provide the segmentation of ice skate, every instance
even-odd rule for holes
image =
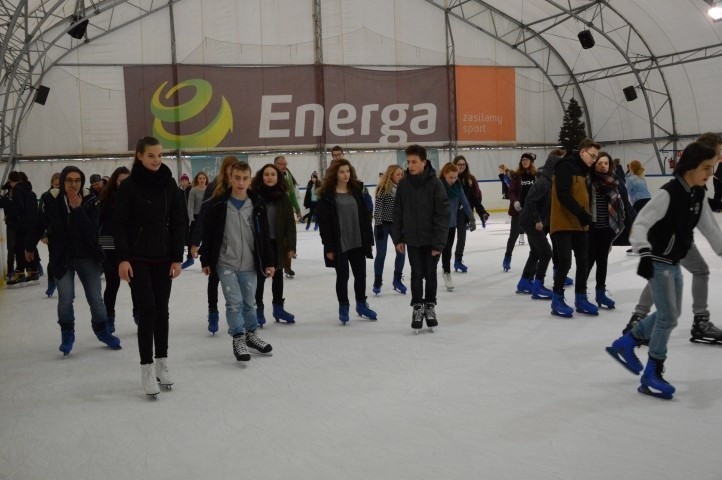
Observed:
[[[115,331],[115,316],[114,314],[112,315],[107,315],[107,318],[106,329],[108,333],[113,334]]]
[[[119,350],[122,348],[120,344],[120,339],[114,336],[107,331],[107,322],[105,327],[99,331],[94,332],[98,340],[105,344],[113,350]]]
[[[156,378],[161,387],[167,390],[172,390],[173,382],[169,373],[167,362],[167,358],[155,358],[155,370]]]
[[[238,361],[246,362],[250,361],[251,357],[247,347],[246,338],[246,334],[237,334],[233,336],[233,343],[232,341],[234,355]]]
[[[639,375],[643,368],[641,362],[635,354],[634,349],[640,345],[640,341],[630,333],[628,333],[613,342],[611,346],[606,348],[607,353],[615,360],[626,369],[635,375]]]
[[[552,291],[544,287],[543,280],[535,279],[532,285],[532,299],[536,299],[547,300],[551,299],[553,295]]]
[[[273,303],[273,316],[277,323],[282,321],[288,324],[292,324],[295,323],[295,316],[285,310],[284,307],[285,299],[281,299],[281,303]]]
[[[427,326],[431,332],[434,332],[434,328],[438,326],[438,322],[435,311],[435,304],[431,303],[427,303],[424,308],[424,316]]]
[[[48,285],[48,286],[45,293],[48,298],[52,298],[56,290],[56,286],[55,282],[53,282]]]
[[[424,306],[421,304],[414,304],[413,308],[412,317],[411,327],[416,335],[423,328],[424,316]]]
[[[208,331],[214,335],[218,330],[219,317],[219,313],[217,312],[209,312],[208,317]]]
[[[709,313],[696,315],[694,317],[694,322],[691,331],[691,336],[690,341],[694,343],[701,343],[717,345],[722,345],[722,331],[709,320]]]
[[[375,295],[376,295],[380,294],[382,285],[382,279],[380,276],[376,276],[373,285],[372,290]]]
[[[370,320],[377,320],[377,314],[375,311],[371,310],[368,303],[364,301],[357,301],[356,306],[356,311],[359,316],[363,318],[364,317]]]
[[[468,267],[462,263],[462,257],[456,257],[455,260],[454,264],[454,268],[455,272],[467,273],[468,269]]]
[[[339,304],[339,319],[344,327],[349,320],[349,313],[350,305],[348,304]]]
[[[285,278],[292,279],[295,277],[295,273],[290,267],[286,267],[285,269],[284,267],[284,274]]]
[[[182,263],[181,267],[182,269],[186,269],[193,265],[194,265],[195,261],[193,257],[189,255],[186,260]]]
[[[623,335],[631,331],[644,317],[644,315],[637,313],[633,313],[628,323],[625,327],[622,332]],[[639,345],[649,345],[649,339],[638,339]]]
[[[396,291],[400,293],[405,295],[407,291],[407,287],[402,283],[402,274],[398,272],[394,273],[393,287],[394,291]]]
[[[454,287],[450,273],[451,272],[444,272],[442,275],[445,285],[446,289],[450,292],[454,290]]]
[[[576,312],[594,316],[598,316],[598,307],[589,302],[588,298],[586,293],[575,293],[575,300]]]
[[[615,309],[615,302],[609,298],[607,294],[606,289],[602,288],[603,289],[596,289],[596,295],[595,299],[597,304],[599,308],[604,307],[610,309]]]
[[[29,285],[25,273],[15,272],[12,278],[6,282],[6,288],[11,289],[23,288]]]
[[[521,245],[525,245],[525,235],[524,233],[520,233],[518,240],[518,244]]]
[[[257,320],[258,326],[262,329],[266,322],[266,320],[264,310],[264,306],[259,304],[257,304],[256,312],[257,316]]]
[[[571,318],[573,315],[573,309],[567,305],[565,301],[564,294],[558,294],[553,292],[552,297],[551,310],[551,314],[557,316],[567,318]]]
[[[664,379],[662,375],[664,370],[664,360],[660,360],[650,357],[641,378],[641,384],[638,388],[638,392],[647,395],[667,400],[672,399],[676,389]]]
[[[145,392],[148,397],[154,400],[156,400],[160,390],[155,372],[154,371],[154,363],[148,364],[141,364],[141,374],[142,384]]]
[[[511,266],[511,255],[505,255],[502,265],[504,271],[507,272],[510,270]]]
[[[75,339],[74,330],[67,330],[65,331],[61,331],[61,343],[59,347],[59,351],[61,351],[66,358],[70,353],[72,349]]]
[[[257,335],[255,331],[251,331],[246,333],[245,340],[247,347],[251,348],[262,354],[271,355],[272,350],[273,350],[272,346],[263,340]]]
[[[519,280],[519,281],[516,288],[516,293],[519,294],[532,294],[532,290],[533,286],[531,281],[530,280],[523,277]]]

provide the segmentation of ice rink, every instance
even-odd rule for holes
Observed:
[[[469,234],[464,259],[470,272],[452,274],[456,289],[447,293],[439,275],[438,314],[440,325],[434,333],[411,333],[409,297],[391,291],[393,252],[387,255],[383,292],[372,296],[373,262],[367,261],[369,304],[380,316],[375,323],[354,316],[345,328],[338,321],[334,271],[324,267],[319,235],[299,227],[296,278],[285,282],[286,309],[297,316],[295,326],[270,322],[260,333],[274,348],[272,357],[254,356],[247,366],[235,361],[222,312],[221,330],[214,337],[207,332],[206,282],[198,262],[173,282],[169,364],[175,384],[171,392],[163,391],[155,402],[146,398],[141,385],[138,353],[128,287],[122,284],[117,307],[117,332],[124,349],[113,352],[96,340],[91,330],[89,311],[78,283],[76,306],[76,342],[71,355],[64,359],[58,349],[60,335],[56,320],[56,298],[44,298],[45,276],[40,286],[0,291],[0,480],[95,479],[455,479],[722,479],[722,458],[719,454],[722,423],[722,347],[689,343],[691,317],[690,276],[685,272],[684,312],[670,340],[666,377],[677,389],[675,400],[665,401],[639,395],[638,381],[603,352],[627,322],[645,281],[636,275],[637,257],[627,257],[624,247],[613,247],[607,284],[618,307],[594,317],[577,314],[571,320],[550,316],[550,303],[514,293],[529,247],[516,246],[510,273],[502,272],[501,263],[509,228],[506,214],[494,214],[488,227]],[[711,268],[710,308],[713,321],[722,327],[722,264],[699,233],[696,239]],[[270,281],[266,284],[266,312],[270,319]],[[404,280],[408,286],[410,273],[407,263]],[[567,289],[567,302],[573,301],[573,290]],[[646,363],[646,348],[637,353]]]

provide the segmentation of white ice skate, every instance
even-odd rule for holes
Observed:
[[[449,292],[453,291],[454,287],[450,273],[443,273],[443,278],[446,288]]]
[[[519,246],[520,245],[525,245],[525,235],[524,233],[520,233],[518,241]]]
[[[160,390],[154,369],[154,364],[153,363],[149,364],[141,364],[141,377],[144,390],[147,396],[155,400],[160,392]]]
[[[155,371],[157,379],[161,387],[165,388],[167,391],[172,389],[173,382],[171,379],[167,365],[167,358],[156,358],[155,367]]]

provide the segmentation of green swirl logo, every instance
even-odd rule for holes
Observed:
[[[233,128],[233,115],[230,105],[225,97],[221,96],[221,106],[218,113],[209,125],[197,132],[185,135],[177,135],[167,131],[162,123],[178,123],[193,118],[204,110],[208,105],[212,97],[213,90],[210,82],[202,79],[191,79],[182,82],[169,89],[163,96],[167,102],[175,93],[184,88],[194,88],[196,92],[193,98],[184,104],[176,106],[165,106],[161,100],[161,94],[168,82],[163,82],[155,91],[152,98],[150,108],[155,118],[153,124],[153,135],[159,139],[164,148],[212,148],[218,146]]]

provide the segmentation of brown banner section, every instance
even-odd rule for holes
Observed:
[[[133,149],[138,138],[150,134],[160,138],[165,148],[207,148],[234,147],[315,146],[324,135],[326,142],[375,146],[396,146],[414,142],[448,142],[449,107],[446,95],[446,66],[400,71],[380,71],[338,66],[323,66],[323,89],[317,89],[314,66],[264,67],[212,67],[179,65],[178,70],[178,83],[174,85],[171,66],[132,66],[124,68],[129,148]],[[320,91],[324,92],[325,99],[315,98]]]

